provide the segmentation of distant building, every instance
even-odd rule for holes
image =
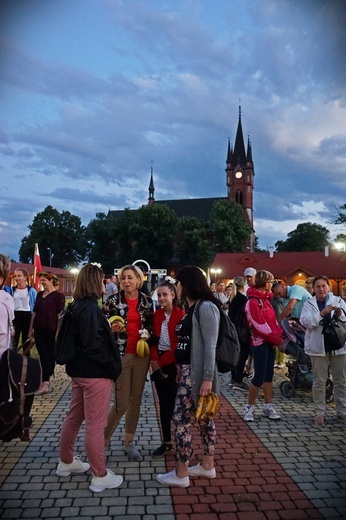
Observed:
[[[346,252],[331,250],[327,247],[324,251],[300,252],[274,252],[272,249],[268,252],[248,253],[217,253],[211,267],[213,269],[221,269],[221,277],[226,280],[232,279],[237,276],[242,276],[246,267],[254,267],[257,271],[263,269],[268,270],[273,274],[275,279],[281,280],[284,284],[291,285],[298,284],[303,285],[306,279],[313,276],[324,275],[328,277],[331,283],[333,293],[346,299]]]
[[[68,270],[59,268],[52,267],[42,266],[42,271],[47,271],[51,272],[56,275],[59,279],[60,283],[58,290],[66,296],[71,296],[72,294],[75,279],[75,275]],[[19,268],[23,268],[27,270],[29,274],[30,281],[30,285],[33,285],[34,268],[34,264],[21,263],[11,261],[11,270],[5,284],[11,287],[16,284],[13,278],[15,270]]]

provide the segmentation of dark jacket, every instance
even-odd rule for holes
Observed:
[[[124,296],[124,291],[119,291],[118,293],[109,297],[105,303],[104,307],[104,311],[108,317],[117,316],[121,316],[124,320],[126,329],[128,312],[129,309]],[[152,331],[153,313],[153,305],[152,298],[139,290],[139,297],[137,309],[140,316],[141,326],[140,324],[141,329],[146,329],[150,335]],[[127,334],[125,330],[124,332],[116,333],[115,338],[120,354],[125,355],[127,344]]]
[[[238,291],[232,300],[229,305],[229,316],[234,324],[237,330],[240,343],[245,346],[250,345],[250,340],[251,336],[249,327],[247,323],[245,312],[245,306],[247,301],[247,297],[243,294]]]
[[[72,313],[72,322],[75,330],[79,354],[66,364],[66,371],[68,375],[72,377],[93,378],[103,378],[116,380],[121,371],[121,362],[119,353],[108,321],[99,307],[96,299],[82,299],[75,302]]]

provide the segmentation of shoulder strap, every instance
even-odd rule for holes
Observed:
[[[263,305],[261,299],[253,296],[251,296],[247,298],[249,300],[254,299],[252,300],[257,300],[260,307],[262,310]]]

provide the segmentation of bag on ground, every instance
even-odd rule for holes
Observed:
[[[32,424],[32,419],[30,413],[34,398],[35,393],[39,388],[42,382],[42,369],[39,361],[30,357],[24,356],[9,349],[1,356],[0,367],[0,441],[8,442],[14,439],[19,438],[26,441],[30,440],[29,434],[29,430]]]

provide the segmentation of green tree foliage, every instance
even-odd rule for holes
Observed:
[[[339,210],[337,210],[338,216],[334,222],[336,224],[345,224],[346,222],[346,204],[340,206]]]
[[[216,252],[238,252],[242,251],[245,241],[249,238],[251,231],[250,227],[244,217],[242,207],[235,202],[224,200],[214,202],[209,221],[210,231],[214,241],[214,247]]]
[[[296,229],[288,233],[286,241],[277,241],[275,245],[277,251],[279,252],[318,251],[323,250],[325,246],[329,245],[329,230],[326,228],[318,224],[308,222],[306,223],[299,224]]]
[[[212,260],[212,241],[206,223],[195,217],[184,216],[179,218],[178,219],[175,238],[175,250],[181,264],[188,265],[197,265],[205,269],[206,269]]]
[[[172,257],[174,249],[174,239],[177,222],[177,218],[174,211],[164,204],[151,204],[153,205],[142,206],[136,213],[136,217],[130,227],[130,233],[133,256],[132,261],[136,259],[144,259],[153,267],[160,267],[167,264],[168,260]]]
[[[85,227],[82,226],[80,218],[67,211],[60,212],[49,205],[44,210],[35,216],[32,224],[28,226],[30,234],[22,239],[19,255],[20,261],[26,263],[33,263],[34,247],[35,243],[38,243],[42,265],[49,266],[50,254],[49,248],[51,249],[52,267],[68,268],[78,264],[85,258],[86,252]]]
[[[107,218],[106,214],[102,213],[97,213],[96,218],[90,221],[86,229],[86,237],[88,245],[88,250],[87,254],[88,260],[92,262],[95,261],[101,263],[103,269],[106,274],[111,274],[113,271],[116,254],[116,249],[115,245],[116,241],[116,223],[110,219]]]
[[[136,212],[127,208],[115,219],[113,219],[103,213],[97,213],[95,218],[87,225],[86,235],[88,243],[88,260],[100,262],[105,273],[109,274],[113,273],[114,268],[118,268],[135,260],[133,250],[134,243],[131,234],[131,228],[136,219]]]

